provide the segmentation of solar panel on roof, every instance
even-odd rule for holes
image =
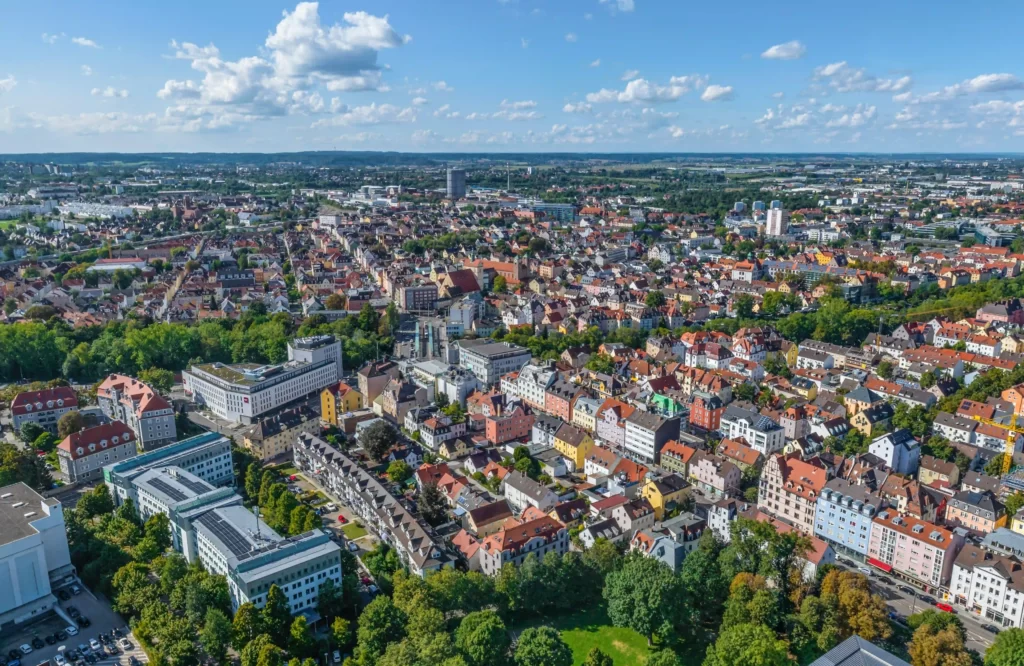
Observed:
[[[211,485],[199,479],[195,479],[184,477],[177,477],[176,479],[178,483],[188,488],[197,494],[203,494],[214,489]]]
[[[159,478],[149,479],[149,484],[175,501],[183,501],[188,497],[181,491]]]
[[[208,529],[231,551],[232,555],[239,558],[249,552],[252,546],[248,539],[232,525],[214,512],[209,512],[199,517],[198,521]]]

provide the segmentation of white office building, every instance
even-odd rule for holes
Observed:
[[[51,589],[62,585],[75,571],[71,563],[61,503],[55,499],[43,497],[24,483],[20,482],[0,488],[0,636],[7,636],[14,626],[35,620],[50,612],[58,603]]]
[[[527,349],[511,343],[503,342],[497,342],[487,339],[461,340],[456,342],[459,354],[459,366],[473,372],[485,386],[491,386],[498,382],[502,375],[517,371],[531,360],[531,352]]]
[[[317,336],[310,338],[296,339],[288,344],[288,362],[278,365],[239,364],[229,365],[218,363],[194,365],[183,374],[185,391],[198,404],[204,405],[219,417],[229,421],[251,425],[261,415],[275,410],[294,401],[319,393],[322,388],[338,383],[342,369],[341,344],[332,336]]]

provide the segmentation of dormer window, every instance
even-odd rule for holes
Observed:
[[[108,440],[104,439],[100,441],[100,444],[101,448],[107,448],[108,444]]]
[[[111,439],[112,443],[116,445],[119,443],[119,437],[115,435]]]
[[[46,404],[48,409],[49,409],[53,408],[54,404],[54,401],[52,400],[48,400]]]
[[[82,455],[84,454],[84,450],[82,447],[78,447],[76,450],[76,454],[78,455]]]
[[[57,401],[57,405],[62,407],[64,404],[64,400],[62,399],[58,399]]]
[[[124,432],[122,436],[125,442],[126,441],[130,441],[131,437],[131,434],[127,432]]]
[[[26,404],[25,409],[26,407],[26,411],[31,412],[33,408],[32,404]]]
[[[43,403],[41,402],[37,402],[35,404],[37,410],[38,408],[40,411],[43,407]]]
[[[88,448],[90,452],[94,452],[96,449],[96,447],[95,443],[90,443],[88,446]]]

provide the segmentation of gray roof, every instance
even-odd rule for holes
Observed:
[[[23,482],[20,482],[0,488],[0,546],[37,534],[38,530],[30,524],[48,516],[48,513],[41,508],[44,504],[52,508],[60,504],[57,500],[44,498]]]
[[[911,666],[907,662],[894,656],[886,651],[858,636],[852,636],[809,665],[812,666]]]

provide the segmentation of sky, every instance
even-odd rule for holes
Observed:
[[[988,0],[969,7],[947,0],[919,3],[868,0],[858,3],[656,0],[354,0],[292,3],[279,0],[142,2],[114,0],[42,0],[4,4],[0,26],[0,152],[58,152],[385,150],[416,152],[1024,152],[1024,41],[1019,38],[1024,6],[1019,0]]]

